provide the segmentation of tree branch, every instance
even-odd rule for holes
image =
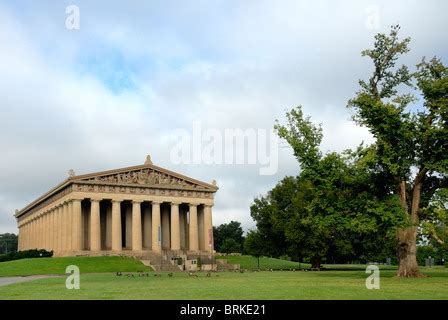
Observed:
[[[431,236],[438,244],[443,245],[446,243],[434,232],[436,231],[432,231],[431,234]]]

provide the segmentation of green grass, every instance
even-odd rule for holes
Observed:
[[[260,267],[262,270],[271,269],[275,270],[306,269],[311,267],[311,265],[307,263],[301,263],[273,258],[265,257],[260,257]],[[240,264],[241,269],[254,270],[258,269],[257,258],[252,256],[244,255],[239,256],[219,256],[215,258],[220,259],[226,259],[228,263],[233,264]],[[325,264],[321,266],[328,270],[338,270],[342,271],[351,270],[365,270],[367,265],[365,264]],[[398,268],[395,266],[391,266],[377,265],[382,270],[395,270]]]
[[[0,263],[0,276],[34,275],[51,274],[65,274],[66,267],[70,265],[75,265],[79,267],[81,273],[96,273],[115,272],[120,271],[124,272],[151,271],[152,269],[143,265],[140,261],[129,257],[109,256],[111,257],[70,257],[44,258],[22,259],[18,260],[3,262]]]
[[[367,266],[367,264],[325,264],[321,266],[326,270],[365,270]],[[397,270],[398,268],[399,267],[395,266],[377,265],[379,269],[384,270]]]
[[[63,258],[48,258],[26,259],[0,263],[0,276],[30,275],[39,274],[65,274],[65,268],[69,265],[77,265],[81,272],[81,290],[68,290],[65,286],[66,276],[24,282],[0,287],[0,299],[154,299],[216,299],[220,300],[231,299],[398,299],[448,299],[448,269],[443,267],[420,269],[428,278],[406,279],[396,278],[394,267],[381,267],[381,288],[377,290],[368,290],[365,286],[366,274],[364,265],[326,265],[327,271],[275,271],[247,272],[243,273],[227,272],[213,273],[211,277],[206,277],[206,273],[198,273],[198,277],[189,277],[184,273],[176,273],[171,278],[165,273],[160,277],[129,277],[125,276],[117,277],[114,273],[118,271],[127,272],[150,271],[141,262],[132,258],[116,257],[67,257]],[[261,267],[268,269],[299,269],[298,263],[270,258],[261,258]],[[249,256],[225,256],[229,263],[239,263],[243,269],[257,269],[257,259]],[[301,264],[301,268],[310,266]]]
[[[173,277],[169,277],[165,274],[160,278],[154,276],[129,278],[124,276],[118,277],[112,274],[82,274],[80,280],[81,290],[66,290],[65,285],[65,277],[38,280],[0,287],[0,299],[182,299],[217,299],[221,300],[230,299],[407,299],[448,299],[448,272],[446,268],[438,268],[428,269],[422,268],[423,272],[431,276],[426,278],[404,279],[394,277],[395,270],[381,270],[381,288],[377,290],[368,290],[365,286],[365,280],[367,276],[363,271],[329,271],[301,272],[283,271],[271,272],[267,271],[238,273],[232,272],[223,272],[207,277],[205,273],[200,273],[198,278],[189,277],[184,273],[175,273]]]
[[[260,257],[260,269],[271,269],[278,270],[282,269],[284,270],[305,268],[309,268],[310,266],[309,264],[301,263],[290,261],[273,258],[265,257]],[[257,258],[251,256],[244,255],[240,256],[218,256],[217,259],[226,259],[228,263],[233,264],[240,264],[240,268],[244,269],[253,270],[258,269],[258,265]]]

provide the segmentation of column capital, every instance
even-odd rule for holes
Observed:
[[[171,205],[178,206],[183,203],[180,201],[171,201],[171,203],[170,201]]]
[[[141,204],[143,201],[144,200],[136,199],[132,199],[132,203],[135,204]]]
[[[197,207],[199,204],[200,203],[189,203],[189,207]]]
[[[115,199],[111,199],[111,202],[114,203],[120,203],[123,201],[121,200]]]
[[[101,197],[91,197],[90,200],[92,202],[99,202],[103,200]]]
[[[210,208],[214,206],[214,204],[203,204],[204,207],[210,207]]]
[[[158,205],[162,204],[163,201],[157,200],[152,200],[151,203],[154,204],[160,204]]]

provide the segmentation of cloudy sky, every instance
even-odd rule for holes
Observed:
[[[192,132],[193,123],[199,121],[203,129],[213,129],[223,133],[225,129],[271,129],[276,119],[282,119],[286,110],[300,104],[315,121],[323,123],[325,135],[322,150],[340,150],[355,146],[362,141],[372,141],[367,131],[354,125],[345,106],[357,89],[357,79],[368,77],[372,67],[367,59],[360,56],[360,51],[371,46],[375,32],[387,32],[389,25],[400,23],[403,36],[412,36],[411,51],[402,61],[413,67],[423,56],[437,55],[448,63],[447,19],[448,1],[266,1],[262,0],[184,1],[30,1],[0,1],[0,232],[17,232],[13,213],[66,178],[69,168],[79,174],[141,164],[149,153],[155,164],[207,182],[216,179],[220,188],[216,196],[214,211],[214,225],[234,220],[241,221],[245,229],[253,227],[248,209],[254,197],[264,194],[286,175],[295,175],[300,168],[284,143],[280,145],[278,171],[272,176],[259,176],[259,165],[237,165],[175,164],[170,157],[173,142],[169,139],[176,128]],[[76,4],[80,13],[80,30],[66,29],[66,8]]]

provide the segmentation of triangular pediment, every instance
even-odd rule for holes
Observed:
[[[215,185],[206,183],[154,165],[142,165],[144,166],[139,166],[99,172],[80,176],[73,176],[70,180],[74,182],[84,182],[96,184],[128,185],[137,186],[160,187],[176,189],[199,189],[214,192],[218,189]]]

